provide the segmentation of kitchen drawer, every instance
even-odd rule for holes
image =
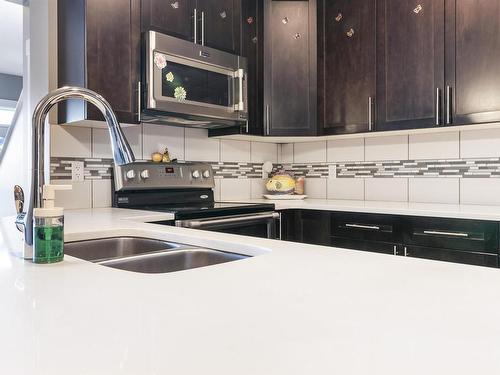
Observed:
[[[333,226],[331,228],[333,237],[349,238],[364,241],[371,241],[391,243],[399,243],[399,230],[398,217],[390,215],[380,215],[351,213],[333,213],[331,221]]]
[[[330,245],[336,247],[350,249],[381,253],[397,255],[400,255],[401,247],[393,243],[389,243],[372,241],[367,241],[349,238],[335,237],[331,237],[331,241]]]
[[[427,247],[411,246],[405,246],[403,252],[410,257],[420,258],[443,261],[451,262],[474,265],[490,267],[498,267],[498,255],[487,253],[454,250],[448,249]]]
[[[426,247],[451,249],[475,252],[480,252],[498,254],[498,223],[493,222],[455,219],[429,218],[410,218],[404,218],[405,227],[404,232],[404,241],[405,245],[416,245]]]

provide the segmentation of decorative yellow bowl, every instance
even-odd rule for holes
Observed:
[[[266,183],[266,190],[272,194],[293,194],[295,187],[295,182],[294,178],[287,174],[278,174],[268,179]]]

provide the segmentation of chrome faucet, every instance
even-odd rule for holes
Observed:
[[[114,161],[116,165],[125,165],[136,161],[133,152],[124,135],[115,114],[107,101],[100,95],[88,89],[77,87],[63,87],[53,91],[44,97],[37,105],[34,111],[32,119],[33,143],[32,147],[31,188],[28,205],[24,201],[24,194],[20,186],[15,185],[14,192],[17,214],[16,225],[19,230],[24,233],[24,247],[22,256],[26,259],[31,259],[33,255],[33,209],[42,207],[43,187],[46,183],[45,168],[45,122],[50,109],[57,103],[70,99],[81,99],[93,104],[101,111],[108,125]]]

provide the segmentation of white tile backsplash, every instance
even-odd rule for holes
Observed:
[[[112,205],[111,192],[111,179],[106,179],[104,180],[92,180],[92,200],[94,208],[100,208],[109,207]]]
[[[88,180],[81,182],[74,182],[63,180],[56,180],[51,182],[51,184],[57,184],[72,185],[72,190],[62,190],[56,192],[55,203],[56,207],[62,207],[65,209],[77,209],[88,208],[92,207],[92,181]]]
[[[251,179],[220,179],[220,186],[221,200],[246,200],[251,199]]]
[[[185,159],[191,161],[219,161],[220,143],[218,139],[210,138],[208,136],[208,131],[204,129],[185,128]]]
[[[370,138],[365,138],[365,160],[368,161],[397,160],[406,160],[408,157],[408,135],[403,135],[399,136],[378,137]]]
[[[365,140],[362,138],[354,138],[356,139],[335,140],[327,142],[327,161],[330,162],[355,161],[364,161],[364,153],[365,149],[364,144]]]
[[[326,141],[322,141],[320,142],[310,142],[296,143],[294,146],[294,163],[307,163],[322,162],[326,162],[327,159],[326,154]]]
[[[262,199],[264,194],[266,194],[266,191],[265,186],[266,180],[264,179],[251,179],[251,198],[254,199]]]
[[[109,129],[92,128],[92,157],[97,158],[113,158],[112,151],[109,135]],[[136,159],[143,159],[142,144],[142,126],[122,127],[126,138],[134,153]]]
[[[58,157],[91,157],[92,155],[91,135],[92,129],[90,128],[69,126],[51,125],[51,156]]]
[[[278,163],[278,145],[271,143],[255,142],[251,142],[251,162],[255,163],[259,163],[269,161],[273,163]]]
[[[144,124],[143,141],[143,151],[144,159],[150,159],[152,154],[156,152],[163,152],[167,147],[171,159],[185,160],[185,147],[184,136],[185,128],[150,124]]]
[[[328,192],[327,199],[356,200],[364,200],[364,192],[365,186],[364,179],[360,178],[338,178],[334,179],[328,179]]]
[[[460,204],[465,204],[500,205],[500,179],[494,178],[462,178],[460,181]]]
[[[460,135],[460,156],[463,158],[490,157],[496,157],[500,156],[500,129],[486,129],[482,130],[470,130],[462,131]]]
[[[251,149],[250,142],[246,141],[221,140],[221,150],[220,161],[225,162],[250,162],[251,158]]]
[[[309,198],[314,199],[327,199],[327,179],[323,178],[306,178],[305,183],[305,193]]]
[[[294,145],[293,143],[291,144],[284,144],[280,145],[281,147],[280,159],[279,162],[282,163],[293,163],[294,161]]]
[[[409,136],[409,159],[451,159],[460,157],[459,136],[459,132],[448,132],[446,133],[437,133],[415,134]]]
[[[409,202],[427,203],[459,204],[460,198],[460,193],[459,178],[409,178]]]
[[[408,179],[404,178],[367,178],[365,181],[365,199],[371,201],[375,200],[378,201],[392,201],[403,202],[408,201]]]

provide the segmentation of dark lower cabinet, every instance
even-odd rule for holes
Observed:
[[[138,111],[138,83],[140,79],[140,0],[58,0],[58,87],[69,85],[84,87],[97,92],[107,99],[121,123],[139,123]],[[89,103],[78,100],[71,100],[58,105],[58,123],[65,123],[84,120],[104,120],[100,112]]]
[[[281,239],[291,241],[396,255],[491,267],[499,267],[499,223],[489,221],[458,219],[404,216],[396,215],[306,210],[282,210]]]
[[[473,265],[491,267],[498,267],[498,254],[485,253],[466,251],[458,251],[453,249],[437,248],[413,246],[405,246],[403,251],[406,256],[411,257],[436,260]]]
[[[342,248],[358,250],[395,255],[400,255],[401,248],[399,244],[391,243],[372,241],[367,241],[359,239],[353,238],[331,237],[330,245],[334,247],[338,247]]]

